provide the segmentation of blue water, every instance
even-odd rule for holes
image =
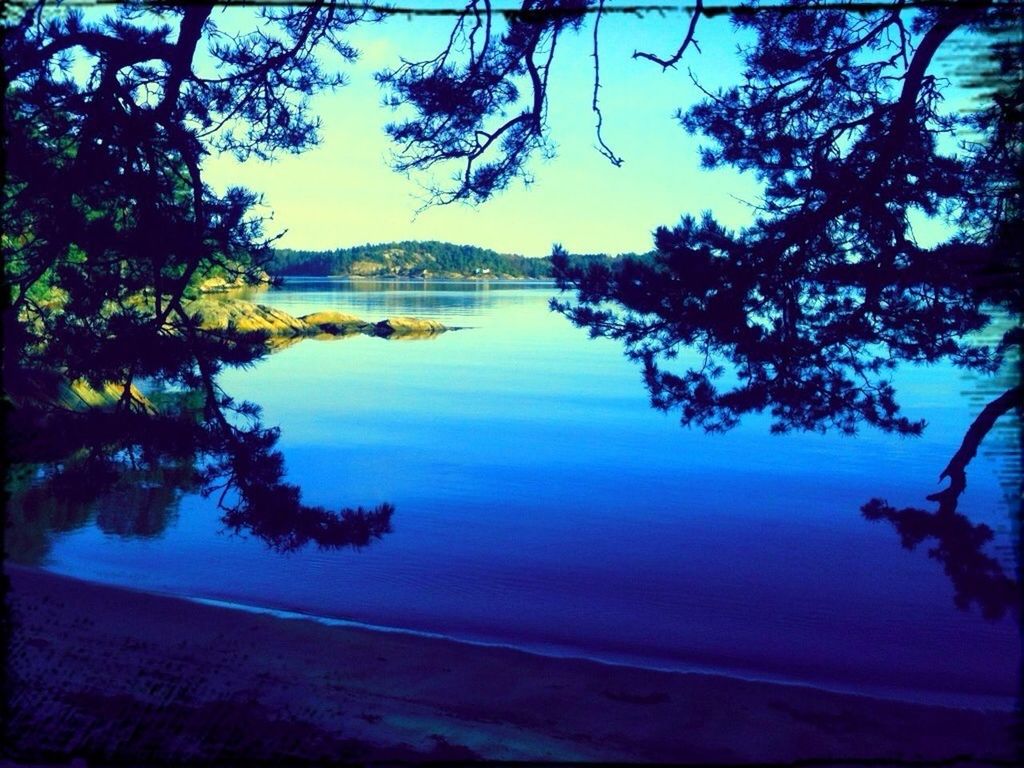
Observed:
[[[612,341],[592,340],[546,307],[554,288],[536,283],[458,283],[295,280],[257,299],[297,315],[324,309],[341,309],[375,321],[391,315],[415,315],[466,328],[427,340],[391,341],[363,336],[329,341],[308,340],[272,355],[250,370],[225,372],[221,383],[232,396],[262,405],[265,423],[279,426],[290,481],[302,486],[305,502],[333,507],[394,503],[394,531],[364,550],[273,552],[262,541],[225,533],[214,501],[186,495],[168,529],[156,539],[110,536],[94,524],[55,537],[44,567],[95,581],[563,654],[663,668],[712,671],[931,701],[1009,706],[1017,690],[1020,643],[1015,618],[992,622],[953,606],[953,585],[924,545],[908,553],[889,523],[865,521],[858,508],[874,496],[921,508],[979,406],[961,393],[977,385],[950,367],[905,369],[896,378],[907,415],[930,422],[923,438],[903,439],[868,430],[855,437],[801,434],[771,436],[766,418],[749,418],[729,434],[712,436],[679,427],[676,418],[650,409],[638,370]],[[1009,458],[988,451],[974,462],[960,511],[998,531],[989,549],[1013,572],[1008,491],[998,482]]]

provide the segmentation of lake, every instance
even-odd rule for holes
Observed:
[[[940,488],[937,478],[979,410],[984,383],[947,366],[904,368],[895,377],[906,415],[930,422],[922,438],[899,438],[867,428],[855,437],[809,434],[770,435],[767,417],[752,417],[724,436],[681,428],[675,416],[651,410],[639,370],[613,341],[592,339],[546,308],[555,288],[538,282],[453,282],[292,279],[256,299],[296,315],[334,308],[374,321],[399,314],[431,318],[463,329],[424,340],[388,340],[364,336],[325,341],[307,340],[271,355],[251,369],[225,371],[220,382],[234,398],[258,403],[267,425],[279,425],[289,481],[301,486],[306,502],[333,507],[394,503],[393,532],[361,550],[274,552],[263,541],[225,532],[215,500],[188,494],[175,496],[166,524],[149,537],[123,535],[91,518],[71,530],[52,532],[37,562],[52,571],[100,582],[248,607],[524,648],[532,651],[674,670],[707,671],[925,701],[1010,708],[1017,692],[1020,643],[1016,617],[984,620],[976,606],[956,608],[952,582],[925,542],[907,551],[889,522],[864,520],[859,507],[873,497],[932,510],[924,497]],[[1016,459],[992,440],[972,464],[960,511],[996,531],[985,551],[1015,574],[1013,506],[1017,489],[1004,478]]]

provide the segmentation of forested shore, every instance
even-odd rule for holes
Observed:
[[[273,276],[341,276],[439,278],[465,278],[548,279],[555,277],[552,262],[549,256],[540,257],[501,253],[482,247],[435,241],[402,241],[323,250],[276,249],[266,268]],[[608,265],[628,257],[644,259],[643,255],[630,253],[616,256],[604,254],[582,254],[573,256],[578,262]]]

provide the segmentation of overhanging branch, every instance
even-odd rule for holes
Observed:
[[[698,21],[703,11],[704,5],[703,0],[696,1],[687,32],[679,48],[670,58],[664,59],[652,53],[635,50],[631,58],[636,59],[645,59],[659,64],[663,70],[674,67],[680,60],[691,43],[700,53],[700,47],[694,36]]]
[[[981,443],[999,418],[1014,408],[1024,408],[1024,385],[1019,385],[1008,390],[994,400],[988,403],[969,428],[960,447],[940,475],[940,480],[949,478],[950,484],[946,489],[926,497],[930,500],[939,502],[941,512],[949,512],[955,509],[957,500],[966,488],[966,468],[977,452]]]

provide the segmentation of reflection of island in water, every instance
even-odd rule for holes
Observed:
[[[45,560],[53,534],[74,530],[94,521],[102,532],[127,537],[152,537],[161,535],[176,517],[180,499],[187,493],[215,494],[227,530],[252,534],[277,551],[293,551],[311,543],[325,549],[366,546],[391,530],[392,505],[384,503],[372,509],[346,508],[338,512],[302,503],[300,488],[284,481],[284,458],[275,448],[278,430],[261,427],[254,406],[239,408],[250,420],[244,428],[232,423],[220,411],[211,418],[200,418],[202,398],[193,392],[164,393],[151,396],[161,402],[160,413],[88,411],[51,414],[41,422],[35,413],[31,424],[18,422],[26,416],[15,411],[10,428],[7,513],[5,555],[15,563],[38,564]]]
[[[377,316],[391,316],[397,314],[412,314],[418,317],[478,316],[492,301],[491,294],[506,294],[506,301],[519,302],[515,295],[526,286],[534,287],[554,284],[539,280],[464,280],[460,281],[446,280],[386,279],[370,278],[361,279],[338,278],[289,277],[283,282],[289,294],[306,296],[310,304],[317,306],[334,306],[341,302]],[[259,301],[258,293],[250,291],[237,294],[242,298]]]

